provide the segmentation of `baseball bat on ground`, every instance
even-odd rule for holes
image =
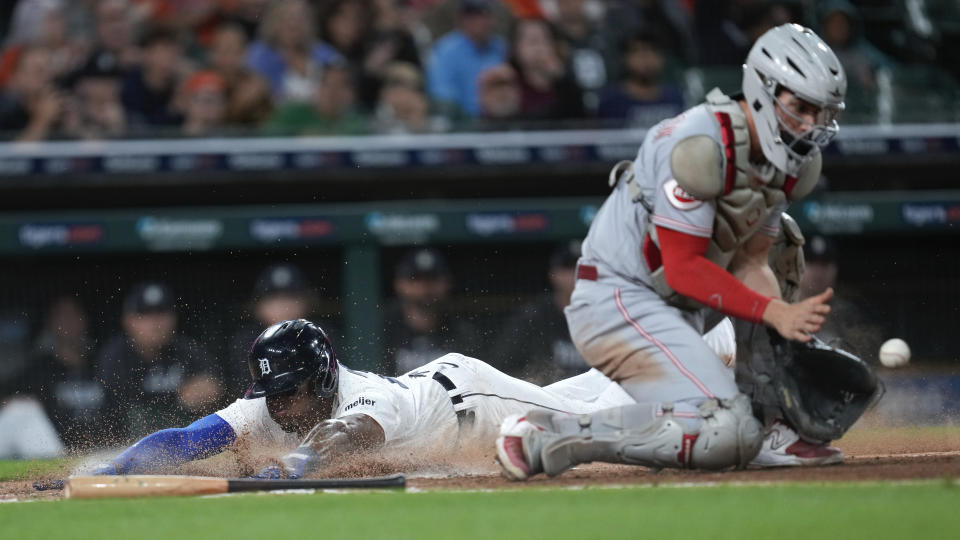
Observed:
[[[299,489],[351,489],[404,488],[406,480],[402,473],[389,476],[346,479],[309,479],[301,480],[255,479],[250,478],[236,479],[190,476],[140,475],[108,476],[83,476],[71,477],[66,480],[64,496],[68,498],[146,497],[153,496],[214,494],[253,491],[265,491]]]

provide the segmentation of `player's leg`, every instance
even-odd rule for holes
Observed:
[[[735,363],[737,351],[735,329],[731,320],[725,317],[713,328],[703,335],[703,339],[708,346],[716,353],[727,367],[733,367]]]
[[[561,380],[544,387],[547,391],[555,393],[567,398],[602,404],[597,410],[636,402],[622,388],[611,379],[595,368],[593,368],[582,374]],[[729,368],[734,365],[737,348],[734,327],[730,319],[724,317],[709,331],[703,335],[703,340],[721,359]]]
[[[459,397],[457,407],[473,416],[472,435],[483,440],[493,440],[502,421],[508,416],[522,414],[532,410],[539,410],[570,414],[580,414],[597,410],[602,407],[593,402],[578,399],[560,393],[552,392],[534,384],[510,376],[480,360],[456,354],[449,354],[438,360],[436,365],[438,372],[448,379],[455,388],[454,393]],[[631,403],[631,399],[620,391],[623,398],[619,401],[605,401],[605,403],[618,404]]]
[[[565,399],[579,400],[590,404],[594,410],[601,410],[607,408],[635,403],[634,399],[618,384],[598,370],[593,368],[585,373],[565,379],[544,387],[544,390],[558,395]]]
[[[619,287],[604,283],[580,280],[577,285],[570,305],[565,311],[572,339],[586,361],[619,384],[638,402],[692,401],[695,407],[698,401],[711,398],[730,398],[738,393],[733,374],[701,337],[699,314],[686,312],[668,305],[652,290],[638,286]]]
[[[498,460],[507,476],[519,480],[541,472],[554,476],[580,463],[595,461],[639,465],[658,468],[697,468],[714,470],[745,466],[756,453],[762,438],[762,427],[752,414],[749,399],[741,394],[730,400],[708,400],[701,403],[692,422],[690,416],[678,417],[669,404],[638,403],[583,415],[566,415],[542,411],[531,411],[522,416],[513,416],[504,421],[496,446]]]
[[[664,467],[724,468],[745,465],[756,453],[763,435],[746,398],[738,393],[732,373],[706,344],[685,313],[666,305],[654,292],[643,288],[622,289],[592,282],[580,283],[567,313],[572,337],[586,360],[619,383],[638,403],[575,417],[540,413],[505,420],[497,444],[498,456],[509,477],[522,478],[543,469],[555,475],[578,463],[594,460]]]

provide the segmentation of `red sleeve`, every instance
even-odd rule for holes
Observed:
[[[710,239],[691,235],[670,229],[657,226],[657,230],[666,280],[668,285],[679,294],[693,299],[724,314],[759,324],[765,309],[772,299],[750,289],[728,272],[709,260],[705,256]]]

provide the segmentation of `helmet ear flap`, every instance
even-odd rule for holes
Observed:
[[[330,349],[325,347],[322,356],[326,360],[325,365],[318,370],[313,377],[314,391],[317,396],[323,398],[330,398],[337,394],[338,384],[339,366],[337,366],[335,357]]]

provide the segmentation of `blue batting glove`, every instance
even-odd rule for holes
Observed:
[[[282,459],[288,478],[295,479],[302,478],[316,469],[319,464],[318,453],[308,445],[298,447],[294,452],[289,454]]]
[[[92,475],[117,475],[118,471],[116,465],[111,462],[100,464],[89,473]]]
[[[261,470],[259,473],[250,477],[256,479],[282,479],[286,478],[286,474],[282,466],[276,465],[270,465]]]

